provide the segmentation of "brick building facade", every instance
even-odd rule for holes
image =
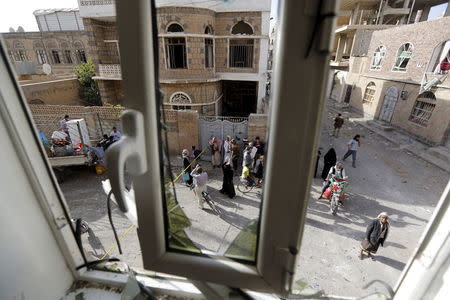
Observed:
[[[222,115],[245,116],[263,110],[266,84],[270,4],[269,0],[262,1],[237,1],[231,5],[215,5],[211,10],[209,1],[195,1],[187,7],[181,0],[178,7],[174,1],[156,1],[159,50],[159,64],[160,86],[164,96],[163,103],[165,108],[197,110],[201,115]],[[121,104],[123,95],[121,81],[120,58],[114,10],[110,9],[114,4],[107,0],[102,6],[101,1],[97,1],[90,6],[83,2],[84,6],[80,6],[80,11],[89,40],[89,53],[97,67],[97,76],[103,103]]]

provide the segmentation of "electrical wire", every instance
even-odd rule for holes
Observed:
[[[111,204],[111,200],[112,190],[108,193],[107,200],[107,206],[109,222],[110,222],[118,248],[120,254],[122,254],[122,250],[119,238],[118,237],[117,232],[114,225],[112,217]]]
[[[87,267],[89,269],[98,264],[105,262],[109,262],[120,261],[120,259],[116,258],[109,258],[107,259],[102,259],[88,262],[84,264],[77,267],[76,266],[76,270],[78,270],[82,268]]]

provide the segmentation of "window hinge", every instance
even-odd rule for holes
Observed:
[[[290,292],[292,289],[293,280],[295,271],[296,261],[296,257],[299,252],[297,248],[293,247],[286,248],[278,248],[276,252],[277,257],[277,261],[283,266],[283,274],[281,274],[284,284],[284,288],[286,292]]]

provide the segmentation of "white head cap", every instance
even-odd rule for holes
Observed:
[[[379,218],[383,216],[387,217],[388,218],[389,217],[387,213],[385,212],[381,212],[378,216],[377,218]]]

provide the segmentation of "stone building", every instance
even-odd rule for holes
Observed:
[[[160,86],[164,94],[164,108],[197,110],[201,115],[247,116],[252,113],[262,112],[266,88],[269,35],[270,0],[248,1],[239,0],[229,4],[215,0],[208,1],[200,0],[189,1],[167,0],[156,1],[159,48],[159,64]],[[114,1],[109,0],[95,1],[79,1],[80,13],[89,37],[89,44],[93,46],[88,54],[97,66],[97,75],[103,103],[120,104],[123,96],[121,80],[120,57],[116,27]]]
[[[20,79],[34,79],[32,75],[44,74],[43,65],[46,64],[50,65],[51,74],[56,75],[73,75],[73,67],[78,64],[86,61],[88,57],[87,54],[88,41],[87,34],[84,30],[83,22],[78,13],[78,9],[51,9],[47,10],[39,10],[34,12],[39,29],[39,32],[10,32],[1,34],[7,46],[9,58],[15,66]]]
[[[450,149],[450,80],[448,76],[450,57],[450,7],[437,18],[431,18],[432,7],[437,4],[447,3],[447,1],[416,1],[414,7],[406,6],[402,15],[385,16],[384,20],[396,25],[376,24],[376,20],[381,18],[380,14],[373,21],[375,25],[363,24],[354,25],[355,35],[350,39],[342,39],[341,33],[353,25],[346,25],[337,29],[336,33],[338,37],[335,57],[332,57],[331,66],[336,68],[330,78],[332,86],[330,98],[346,103],[368,116],[379,120],[395,128],[405,131],[420,140],[431,145],[444,145]],[[365,13],[360,11],[359,18],[364,20]],[[345,47],[341,47],[340,43],[344,40]],[[403,1],[405,5],[410,3]],[[406,13],[408,7],[410,13]]]

